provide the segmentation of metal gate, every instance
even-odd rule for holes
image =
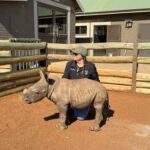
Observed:
[[[34,68],[38,68],[39,66],[39,62],[37,61],[30,61],[32,62],[28,62],[15,64],[12,65],[12,71],[18,71]],[[11,52],[11,56],[14,57],[21,57],[26,56],[39,55],[41,54],[40,50],[15,50]],[[35,39],[29,38],[30,39],[24,38],[12,38],[8,41],[15,43],[15,42],[20,43],[36,43],[41,41],[39,39]]]

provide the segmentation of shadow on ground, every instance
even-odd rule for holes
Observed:
[[[103,119],[100,124],[100,126],[101,128],[104,124],[105,126],[105,124],[108,118],[109,119],[111,117],[113,117],[114,112],[115,111],[109,108],[107,111],[107,113],[105,109],[104,108],[102,113],[103,115]],[[69,109],[67,113],[67,119],[66,124],[69,125],[76,121],[77,120],[75,116],[74,115],[74,110],[70,108]],[[87,118],[85,119],[87,120],[91,120],[95,119],[95,110],[93,106],[92,106],[89,113]],[[58,119],[59,117],[59,113],[55,113],[49,116],[43,118],[45,119],[43,120],[47,121],[55,119]]]

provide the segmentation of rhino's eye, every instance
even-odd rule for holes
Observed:
[[[38,95],[39,95],[39,91],[34,92]]]

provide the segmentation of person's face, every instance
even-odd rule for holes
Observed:
[[[83,59],[83,56],[81,54],[73,53],[72,54],[74,62],[75,61],[79,61]]]

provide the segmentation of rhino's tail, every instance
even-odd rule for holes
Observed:
[[[103,105],[103,116],[104,120],[108,120],[110,116],[110,112],[109,114],[110,110],[109,97],[108,92],[106,98],[106,99]]]

